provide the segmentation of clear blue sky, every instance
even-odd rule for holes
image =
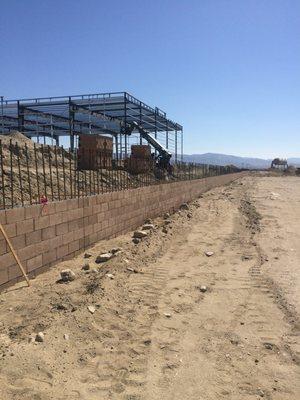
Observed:
[[[214,152],[263,157],[282,156],[300,156],[300,0],[112,0],[108,1],[96,0],[0,0],[0,93],[9,98],[75,94],[125,90],[151,105],[155,105],[168,112],[169,117],[183,124],[185,133],[185,153]]]

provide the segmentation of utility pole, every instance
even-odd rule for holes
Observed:
[[[1,100],[1,113],[2,129],[2,134],[4,134],[4,103],[3,105],[4,100],[4,96],[0,96]]]

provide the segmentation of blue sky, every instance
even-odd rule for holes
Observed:
[[[165,110],[170,118],[183,124],[185,135],[185,153],[215,152],[249,156],[269,157],[278,156],[300,156],[300,0],[294,0],[130,0],[124,1],[80,0],[0,0],[0,93],[9,98],[32,97],[126,90],[147,103]]]

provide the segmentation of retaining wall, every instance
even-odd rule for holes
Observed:
[[[190,201],[211,188],[226,184],[240,177],[243,172],[188,181],[177,182],[108,193],[83,198],[66,200],[50,203],[46,206],[36,205],[5,210],[0,211],[0,221],[3,225],[27,273],[31,276],[35,275],[61,261],[72,258],[97,241],[114,237],[127,232],[142,224],[146,218],[157,216],[165,212],[175,210],[184,202]],[[3,287],[16,282],[20,279],[21,275],[12,255],[8,250],[4,238],[0,237],[0,286]]]

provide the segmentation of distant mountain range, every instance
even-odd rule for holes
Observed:
[[[240,168],[260,169],[264,169],[270,167],[272,159],[266,159],[246,157],[242,157],[230,155],[214,153],[207,153],[203,154],[199,154],[183,155],[183,161],[188,162],[201,163],[215,165],[234,165]],[[288,164],[300,167],[300,158],[288,158]]]

